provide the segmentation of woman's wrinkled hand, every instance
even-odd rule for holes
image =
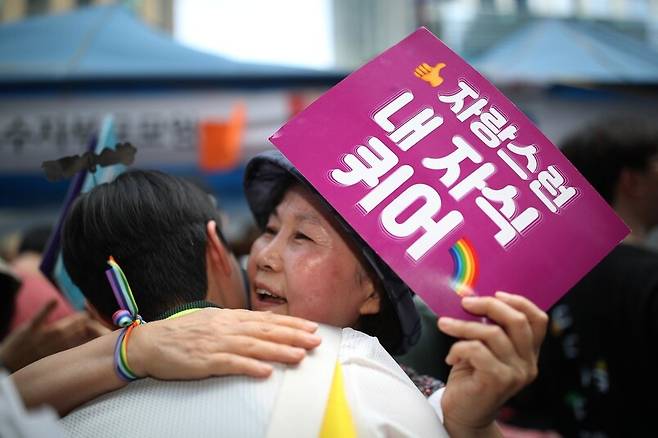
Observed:
[[[502,404],[522,388],[534,380],[537,374],[537,363],[540,347],[545,335],[548,319],[546,313],[522,296],[499,292],[493,297],[471,297],[463,299],[462,304],[465,310],[473,314],[488,318],[492,323],[456,320],[449,318],[440,318],[438,324],[440,331],[459,339],[451,349],[445,361],[452,367],[441,403],[444,416],[444,423],[449,432],[457,436],[496,435],[495,419]]]
[[[244,310],[207,308],[177,318],[152,322],[136,327],[128,344],[128,361],[135,374],[166,380],[183,380],[225,375],[247,375],[255,377],[268,377],[272,371],[272,366],[266,361],[295,364],[303,359],[307,351],[319,345],[321,341],[320,337],[314,334],[318,324],[303,319],[270,313]]]

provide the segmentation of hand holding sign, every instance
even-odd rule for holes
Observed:
[[[522,388],[534,380],[537,375],[537,362],[540,346],[545,335],[548,319],[547,315],[531,302],[521,296],[498,292],[495,297],[477,297],[465,298],[462,302],[465,310],[477,315],[486,317],[499,325],[445,318],[440,318],[438,323],[440,330],[449,335],[461,339],[451,347],[446,362],[452,367],[441,403],[445,426],[451,436],[464,436],[475,431],[493,427],[499,409],[503,403]]]

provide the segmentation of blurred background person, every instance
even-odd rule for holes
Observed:
[[[10,322],[14,313],[15,305],[15,295],[19,288],[21,283],[19,278],[4,261],[0,257],[0,343],[5,338],[9,331]]]
[[[68,302],[39,270],[43,251],[51,232],[52,227],[48,225],[39,225],[27,229],[22,235],[16,257],[7,267],[18,280],[16,292],[12,294],[11,289],[3,289],[2,295],[11,302],[3,307],[2,322],[8,328],[5,336],[0,337],[0,360],[8,370],[15,371],[41,358],[86,342],[108,331],[95,321],[85,312],[76,312]]]
[[[637,247],[645,247],[650,233],[658,224],[658,128],[656,119],[647,119],[639,116],[635,118],[605,118],[585,127],[565,140],[561,149],[566,156],[597,190],[631,229],[631,233],[623,243]]]
[[[20,279],[0,257],[0,436],[22,438],[61,437],[66,436],[57,422],[57,416],[54,410],[47,408],[42,408],[29,413],[25,409],[22,401],[8,374],[14,363],[19,360],[20,352],[15,341],[24,342],[24,337],[5,340],[15,307],[15,296],[21,284]]]
[[[68,302],[41,272],[39,268],[42,259],[42,255],[52,231],[52,226],[44,224],[33,226],[24,231],[19,243],[16,257],[11,263],[12,270],[21,278],[22,284],[16,299],[16,308],[11,323],[11,331],[31,319],[50,301],[54,301],[56,305],[48,314],[44,322],[51,323],[73,314],[74,310]]]
[[[658,391],[658,254],[645,246],[650,229],[658,225],[658,130],[654,121],[639,119],[603,119],[577,132],[564,142],[562,151],[632,229],[632,233],[550,310],[549,330],[540,355],[540,373],[538,379],[512,403],[511,422],[525,427],[554,429],[567,436],[646,436],[652,433],[656,409],[654,404],[645,402]]]

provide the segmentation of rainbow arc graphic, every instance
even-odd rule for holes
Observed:
[[[463,237],[458,240],[449,250],[454,263],[454,269],[452,279],[452,286],[456,293],[461,296],[465,296],[474,295],[474,288],[479,272],[479,263],[475,249],[469,240]]]

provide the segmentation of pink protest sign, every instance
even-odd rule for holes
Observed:
[[[469,317],[460,306],[461,296],[490,295],[499,290],[525,295],[546,310],[628,234],[628,229],[605,202],[548,139],[507,98],[426,29],[418,30],[347,77],[274,134],[270,139],[360,235],[439,316]]]

